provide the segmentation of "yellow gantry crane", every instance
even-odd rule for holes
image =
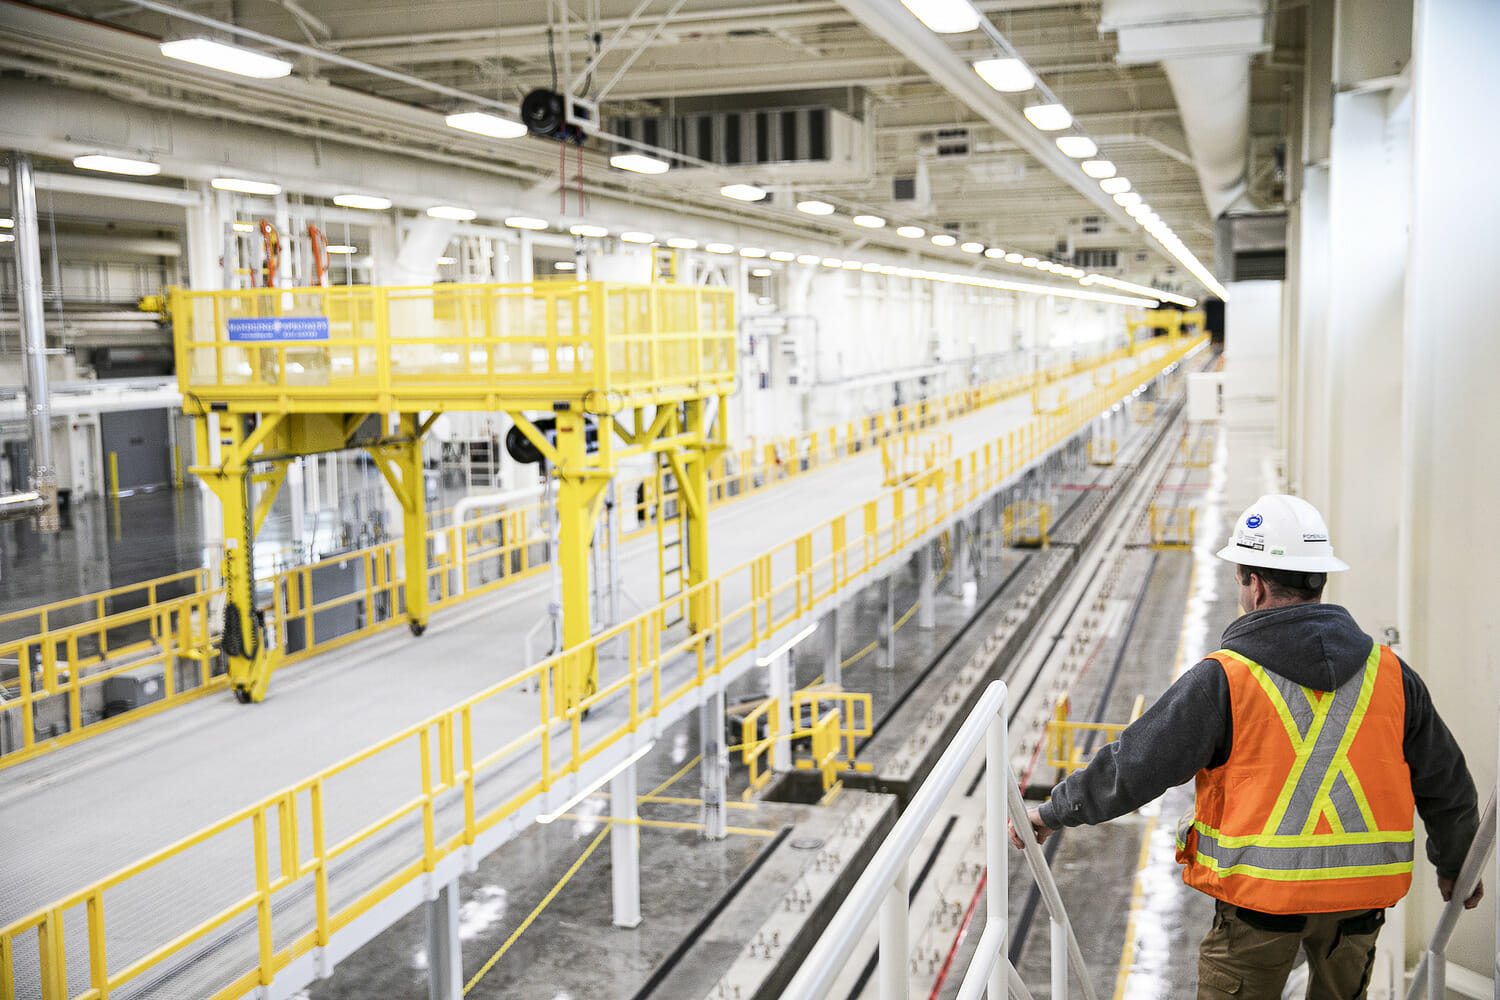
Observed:
[[[263,700],[277,660],[257,606],[253,543],[293,459],[356,447],[369,453],[402,505],[405,565],[374,568],[401,579],[405,618],[416,636],[426,629],[433,569],[428,549],[421,441],[439,414],[451,410],[505,411],[545,460],[556,482],[564,648],[575,647],[590,638],[588,552],[608,484],[624,459],[659,455],[675,475],[686,538],[682,549],[690,629],[708,620],[707,567],[708,466],[726,449],[725,399],[734,387],[736,357],[733,295],[727,288],[550,281],[516,284],[172,291],[169,299],[184,412],[196,418],[198,464],[191,468],[219,497],[223,508],[225,609],[222,642],[232,686],[241,701]],[[569,676],[555,679],[557,710],[564,712],[597,687],[597,661],[591,656],[570,658]]]

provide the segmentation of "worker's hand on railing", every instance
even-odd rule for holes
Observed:
[[[1033,806],[1027,809],[1027,816],[1032,828],[1033,836],[1039,845],[1045,842],[1051,834],[1055,831],[1042,822],[1039,811],[1039,807]],[[1016,848],[1024,850],[1025,846],[1013,822],[1008,818],[1007,823],[1010,841]]]
[[[1477,907],[1484,894],[1484,889],[1482,880],[1476,883],[1473,893],[1463,902],[1464,909],[1471,910]],[[1451,900],[1455,885],[1455,880],[1446,878],[1439,875],[1437,879],[1438,885],[1442,899],[1446,902]]]

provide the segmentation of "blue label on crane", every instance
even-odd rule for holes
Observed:
[[[322,316],[301,316],[297,317],[231,318],[226,319],[228,340],[234,342],[299,342],[328,340],[330,331],[329,318]]]

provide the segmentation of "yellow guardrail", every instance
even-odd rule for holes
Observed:
[[[952,433],[928,431],[915,431],[887,438],[881,442],[883,474],[882,484],[887,487],[899,485],[932,468],[951,457],[952,449]]]
[[[1188,506],[1163,505],[1152,504],[1149,509],[1150,547],[1158,549],[1192,548],[1195,536],[1196,509]]]
[[[862,585],[882,563],[980,497],[1200,343],[1195,340],[1133,375],[1073,401],[1064,412],[1037,418],[1022,432],[990,443],[917,479],[916,502],[905,503],[911,488],[896,489],[842,513],[817,529],[691,589],[688,596],[703,598],[711,616],[697,634],[663,633],[659,608],[651,608],[571,649],[507,678],[270,797],[252,805],[0,930],[0,995],[40,995],[42,1000],[69,1000],[67,939],[87,940],[87,1000],[104,997],[193,949],[230,924],[253,922],[255,944],[236,973],[199,991],[201,996],[226,1000],[272,982],[276,974],[411,881],[613,747],[726,669],[755,654],[761,644],[844,589]],[[142,915],[105,950],[111,921],[120,919],[110,900],[154,898],[149,878],[169,881],[195,864],[213,866],[214,880],[195,882],[195,893],[207,912],[200,918],[174,912],[172,921]],[[609,650],[624,650],[596,690],[559,714],[551,692]],[[583,731],[583,715],[615,697],[624,700],[629,714],[619,725]],[[357,848],[384,849],[379,870],[362,862],[359,885],[343,883],[341,874]],[[358,818],[330,817],[327,802],[341,791],[359,796]],[[503,770],[521,782],[513,788],[489,783]],[[517,707],[529,704],[534,724],[518,727]],[[676,685],[664,675],[670,665],[688,674]],[[724,607],[724,592],[746,596],[737,606]]]
[[[1213,462],[1215,445],[1213,438],[1209,437],[1191,438],[1184,436],[1181,445],[1181,460],[1183,465],[1190,468],[1206,468],[1211,466]]]
[[[1133,403],[1131,412],[1135,423],[1150,423],[1155,417],[1155,402],[1147,400],[1138,400]]]
[[[1049,542],[1049,528],[1052,518],[1052,503],[1037,501],[1016,501],[1003,509],[1001,524],[1002,544],[1010,546],[1046,548]]]
[[[1128,726],[1140,717],[1144,709],[1144,695],[1137,695],[1133,703],[1129,721],[1123,724],[1074,722],[1069,719],[1070,701],[1066,696],[1059,700],[1047,729],[1048,765],[1066,770],[1067,774],[1086,767],[1088,763],[1082,747],[1078,746],[1076,738],[1079,733],[1103,734],[1105,744],[1115,741]],[[1098,752],[1096,746],[1091,752]]]
[[[820,770],[825,793],[833,793],[841,781],[838,775],[847,770],[870,772],[872,766],[856,761],[856,741],[873,733],[872,695],[814,685],[794,692],[791,706],[792,732],[787,735],[789,740],[810,739],[811,757],[797,757],[791,762],[794,768]],[[743,796],[747,802],[765,789],[774,775],[767,763],[772,748],[780,736],[777,698],[767,698],[743,718],[740,749],[742,762],[748,767],[748,785]]]
[[[737,374],[732,290],[699,286],[636,285],[599,282],[542,282],[518,284],[456,284],[406,287],[362,286],[193,292],[174,288],[170,298],[180,385],[185,397],[229,402],[236,409],[266,412],[376,412],[467,409],[549,409],[557,399],[591,400],[596,412],[731,391]]]
[[[1104,439],[1095,437],[1090,439],[1088,447],[1088,459],[1090,464],[1098,466],[1109,466],[1115,463],[1118,451],[1118,442],[1115,438]]]

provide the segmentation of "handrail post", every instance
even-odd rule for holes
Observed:
[[[986,925],[997,928],[999,954],[1008,954],[1008,855],[1009,846],[1005,835],[1008,806],[1007,801],[1006,778],[1008,763],[1008,702],[1002,702],[988,729],[986,739],[986,845],[988,877],[986,891]],[[988,1000],[1005,1000],[1007,994],[1005,966],[996,961],[989,976]]]
[[[882,904],[879,919],[879,962],[878,975],[880,1000],[904,1000],[908,997],[910,977],[907,970],[907,961],[909,953],[909,862],[904,861]]]

